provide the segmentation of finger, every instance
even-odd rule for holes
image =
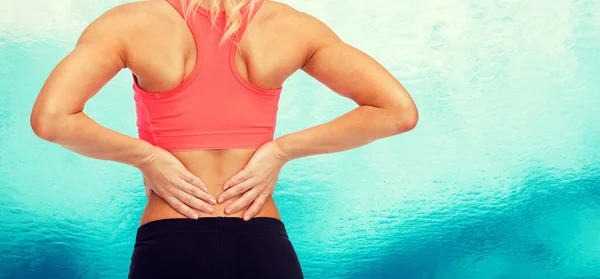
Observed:
[[[208,188],[207,187],[202,181],[202,180],[190,172],[188,171],[186,171],[182,178],[183,179],[189,183],[201,189],[206,192],[208,192]]]
[[[244,193],[253,186],[253,181],[251,180],[245,180],[245,181],[241,183],[229,188],[225,191],[219,196],[218,201],[220,203],[222,203],[227,200],[234,196],[240,195]]]
[[[191,208],[187,206],[183,203],[173,196],[165,197],[165,201],[174,209],[178,212],[189,218],[194,219],[198,219],[198,214]]]
[[[258,196],[249,208],[244,214],[243,219],[247,221],[252,218],[263,208],[264,204],[267,199],[269,195],[268,193],[260,193]]]
[[[247,206],[251,203],[253,202],[260,192],[255,188],[253,189],[248,191],[239,198],[225,209],[225,214],[230,214],[234,213]]]
[[[190,184],[185,181],[182,180],[182,183],[178,185],[178,188],[182,190],[188,194],[203,200],[207,202],[209,202],[213,205],[217,203],[215,198],[210,194],[207,192],[201,190],[193,185]]]
[[[248,180],[251,176],[251,174],[249,170],[243,169],[228,180],[224,185],[223,189],[226,190],[231,187],[244,181]]]
[[[207,203],[191,195],[180,189],[174,189],[173,192],[173,196],[183,203],[187,206],[194,208],[207,213],[212,214],[214,211],[213,207],[211,206]]]

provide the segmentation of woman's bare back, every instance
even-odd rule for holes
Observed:
[[[196,65],[196,45],[192,33],[182,17],[169,3],[163,0],[153,0],[122,5],[107,14],[114,13],[113,17],[136,22],[127,32],[125,64],[134,73],[141,88],[149,92],[165,92],[177,87],[190,75]],[[302,67],[310,56],[310,48],[305,41],[307,37],[301,27],[311,25],[301,22],[313,19],[282,3],[265,1],[250,23],[240,42],[238,54],[236,58],[237,68],[242,77],[257,87],[266,88],[278,88],[292,74]],[[181,161],[190,172],[201,178],[208,188],[210,194],[216,197],[223,192],[223,184],[243,168],[254,153],[256,149],[233,149],[231,150],[206,150],[174,152],[175,156]],[[141,220],[141,224],[160,219],[184,217],[154,193],[150,198]],[[224,209],[230,204],[235,201],[235,197],[222,204],[214,205],[214,213],[210,214],[197,210],[198,217],[215,216],[232,216],[241,217],[246,208],[229,215],[225,214]],[[280,218],[279,213],[270,196],[262,209],[256,216]],[[115,29],[120,24],[114,24]]]

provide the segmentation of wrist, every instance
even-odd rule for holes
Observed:
[[[142,141],[137,151],[138,156],[133,156],[135,160],[131,165],[139,169],[140,169],[148,165],[153,162],[156,158],[156,147],[153,145],[145,141]]]
[[[284,162],[284,164],[294,159],[295,159],[291,154],[289,148],[287,148],[285,140],[283,137],[281,137],[274,140],[273,141],[275,148],[275,154],[278,158]]]

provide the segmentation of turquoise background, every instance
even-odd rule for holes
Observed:
[[[420,122],[414,131],[347,152],[296,160],[285,167],[274,196],[307,278],[600,278],[600,1],[588,0],[481,0],[419,1],[397,0],[358,1],[312,0],[289,0],[285,2],[326,22],[346,41],[376,58],[400,80],[412,95],[420,111]],[[124,2],[115,0],[42,0],[3,1],[0,5],[0,278],[126,278],[136,229],[145,201],[140,174],[133,167],[86,158],[36,138],[29,127],[29,114],[36,95],[53,67],[70,51],[84,27],[107,9]],[[280,106],[277,136],[327,121],[355,107],[353,103],[336,95],[300,71],[285,83]],[[135,112],[129,71],[123,71],[87,105],[86,112],[104,126],[135,136]]]

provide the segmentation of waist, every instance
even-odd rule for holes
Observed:
[[[169,219],[188,219],[187,217],[181,214],[171,207],[166,201],[154,194],[149,199],[140,221],[140,226],[150,223],[154,221]],[[248,205],[237,212],[229,214],[225,214],[224,210],[229,205],[234,202],[238,196],[236,196],[222,204],[213,205],[214,213],[210,214],[197,210],[195,210],[200,218],[234,217],[243,220],[242,218],[244,213],[249,207]],[[252,218],[271,218],[281,220],[281,216],[275,203],[270,195],[265,202],[263,208]]]
[[[178,158],[187,169],[196,176],[201,179],[208,189],[209,194],[216,198],[224,192],[223,187],[224,183],[244,168],[256,150],[253,147],[248,149],[205,150],[170,152]],[[141,220],[140,225],[153,221],[164,219],[177,218],[185,218],[185,216],[179,213],[160,197],[153,193],[149,198]],[[211,214],[196,210],[200,218],[207,217],[237,217],[241,218],[249,206],[231,214],[225,214],[224,209],[241,196],[240,194],[229,199],[222,204],[213,205],[214,212]],[[255,217],[268,217],[280,219],[279,213],[274,201],[270,195],[267,199],[263,207]]]

